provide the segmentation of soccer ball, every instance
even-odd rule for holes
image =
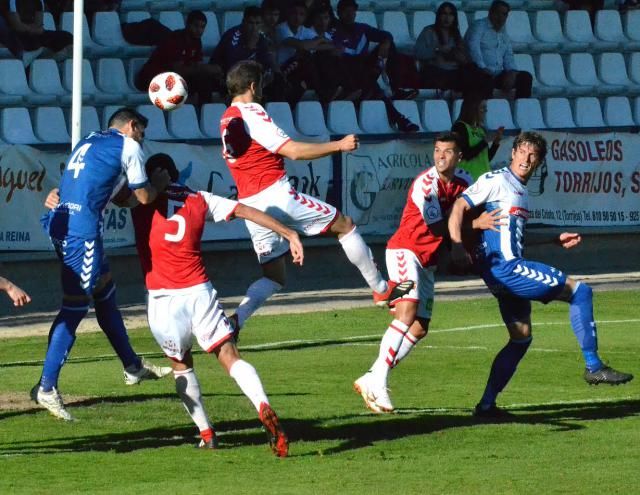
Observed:
[[[174,72],[166,72],[155,75],[149,84],[148,93],[150,99],[153,104],[162,110],[169,111],[173,110],[184,104],[188,96],[188,90],[186,81],[178,74]]]

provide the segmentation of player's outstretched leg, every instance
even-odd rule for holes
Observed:
[[[234,315],[234,334],[238,334],[246,321],[252,314],[264,304],[266,300],[276,293],[281,290],[283,286],[277,282],[265,276],[264,276],[251,284],[248,288],[245,296],[240,303]]]
[[[627,383],[633,379],[633,374],[621,372],[603,364],[597,352],[597,329],[593,314],[593,292],[590,286],[585,283],[577,282],[575,289],[569,301],[570,305],[570,318],[572,327],[584,356],[586,367],[584,374],[585,381],[592,385],[604,384],[615,385]]]
[[[498,395],[505,387],[512,377],[516,370],[517,366],[526,353],[532,341],[532,337],[521,339],[511,339],[508,343],[495,357],[484,393],[480,401],[476,406],[475,411],[475,415],[479,417],[492,418],[497,418],[509,416],[510,414],[496,406],[496,399]]]
[[[271,448],[275,455],[279,457],[286,457],[288,453],[288,439],[275,412],[271,407],[258,374],[252,365],[240,358],[235,343],[227,342],[216,351],[220,362],[254,406],[259,415],[260,420],[267,431]]]
[[[201,439],[198,445],[199,448],[210,449],[215,449],[218,445],[217,438],[215,433],[204,408],[199,382],[193,368],[186,368],[173,371],[177,393],[181,400],[186,410],[199,430]]]
[[[372,252],[365,242],[350,218],[340,214],[339,218],[332,227],[332,232],[338,235],[339,241],[350,262],[358,268],[367,283],[373,292],[374,303],[378,306],[384,307],[388,306],[389,302],[402,296],[409,292],[413,287],[413,282],[409,281],[397,283],[395,282],[387,282],[382,276],[373,258]]]
[[[49,342],[45,358],[41,379],[32,389],[30,395],[33,400],[46,409],[55,417],[69,421],[73,419],[66,409],[62,398],[57,389],[59,375],[64,364],[75,341],[75,335],[78,326],[88,311],[87,301],[78,302],[65,300],[60,311],[53,323],[49,335]]]
[[[94,307],[97,321],[123,364],[125,384],[130,385],[137,384],[144,380],[159,379],[171,373],[171,367],[160,367],[147,362],[139,357],[132,348],[129,339],[122,317],[116,303],[116,287],[112,280],[109,280],[104,287],[94,294]]]

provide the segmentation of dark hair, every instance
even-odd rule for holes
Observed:
[[[545,158],[547,153],[547,143],[544,137],[538,133],[530,131],[525,131],[516,136],[516,138],[514,139],[512,148],[514,151],[522,145],[525,144],[530,144],[534,146],[538,151],[540,155],[540,159],[542,162]]]
[[[280,7],[277,1],[275,0],[264,0],[261,4],[261,8],[263,12],[266,10],[276,10],[280,11]]]
[[[249,6],[244,9],[243,14],[243,21],[249,18],[260,17],[262,17],[262,10],[260,7],[254,6]]]
[[[168,173],[172,182],[176,182],[179,177],[179,173],[173,159],[168,154],[162,153],[157,153],[148,158],[145,164],[145,170],[148,178],[150,177],[156,169],[167,170]]]
[[[459,134],[455,132],[449,132],[443,132],[439,134],[434,138],[434,142],[451,142],[455,143],[457,150],[460,151],[462,146],[461,143],[461,139]]]
[[[109,119],[108,123],[108,127],[112,127],[119,128],[125,125],[132,120],[136,122],[139,125],[146,128],[148,124],[148,119],[134,109],[129,107],[122,107],[117,110],[113,113]]]
[[[303,0],[294,0],[289,2],[288,3],[286,10],[288,14],[290,12],[297,8],[304,8],[306,12],[307,8],[307,3]]]
[[[475,95],[464,98],[458,118],[459,121],[462,121],[468,124],[477,125],[483,124],[479,121],[479,109],[480,105],[485,99],[479,96]]]
[[[442,46],[445,42],[442,36],[441,29],[439,25],[439,19],[444,10],[448,8],[453,12],[454,18],[454,22],[451,28],[451,34],[453,35],[453,39],[458,43],[461,39],[461,36],[459,28],[458,13],[456,6],[450,2],[446,1],[439,5],[436,11],[435,29],[438,40]]]
[[[185,23],[185,27],[190,25],[194,22],[197,21],[201,21],[205,23],[206,25],[207,21],[207,17],[202,11],[198,10],[195,10],[188,13]]]
[[[504,0],[494,0],[491,4],[488,12],[492,12],[501,7],[506,7],[509,12],[511,9],[510,5]]]
[[[261,64],[253,60],[244,60],[235,64],[228,72],[226,78],[226,83],[229,95],[233,98],[246,92],[250,87],[252,83],[259,84],[262,78],[263,72]]]

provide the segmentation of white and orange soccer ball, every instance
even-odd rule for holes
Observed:
[[[155,75],[149,84],[148,93],[150,99],[153,104],[162,110],[169,111],[173,110],[184,104],[188,96],[188,89],[187,84],[183,77],[174,72],[166,72]]]

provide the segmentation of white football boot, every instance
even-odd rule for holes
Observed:
[[[376,413],[389,413],[394,411],[394,407],[388,394],[388,390],[385,386],[381,386],[375,383],[371,374],[367,373],[355,381],[353,387],[355,391],[361,395],[367,408]]]
[[[56,388],[54,388],[49,392],[45,392],[40,386],[36,385],[31,391],[31,398],[40,405],[49,411],[53,416],[66,421],[73,421],[74,419],[65,408],[62,398]]]
[[[172,367],[167,367],[157,366],[151,363],[146,362],[144,359],[141,359],[141,366],[139,370],[132,372],[124,370],[124,379],[126,385],[134,385],[139,383],[144,380],[155,380],[164,377],[172,372]]]

